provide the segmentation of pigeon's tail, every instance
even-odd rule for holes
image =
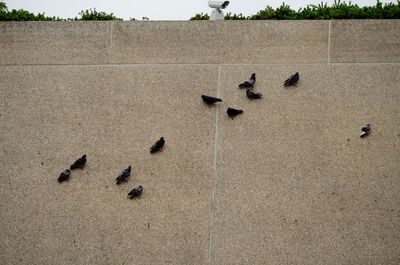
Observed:
[[[369,132],[363,131],[360,133],[360,137],[362,138],[365,137],[368,133]]]
[[[246,88],[246,84],[245,83],[241,83],[239,86],[239,88]]]
[[[257,99],[262,98],[262,94],[260,93],[255,93],[254,95],[254,99]]]
[[[59,183],[63,182],[67,180],[68,180],[68,176],[64,175],[62,175],[57,179]]]
[[[216,98],[217,103],[218,102],[222,102],[222,99]]]
[[[289,86],[290,84],[290,79],[288,79],[284,81],[284,86]]]
[[[158,151],[156,148],[150,148],[150,153],[154,153]]]
[[[76,169],[78,167],[74,164],[70,166],[70,170]]]
[[[237,111],[238,113],[239,114],[243,113],[243,110],[239,110]]]

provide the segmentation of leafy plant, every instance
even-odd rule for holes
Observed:
[[[0,2],[0,12],[4,12],[8,11],[6,4],[4,2]]]
[[[36,15],[27,11],[22,9],[18,10],[12,9],[14,10],[9,11],[5,3],[4,2],[0,2],[0,21],[50,21],[61,20],[60,18],[56,17],[46,17],[44,13],[39,13]]]
[[[207,14],[206,14],[200,13],[202,14],[196,14],[195,17],[190,18],[190,20],[209,20],[210,18],[211,17]]]
[[[265,9],[259,11],[254,15],[248,16],[244,16],[241,14],[235,14],[229,13],[225,16],[225,20],[298,20],[303,19],[301,20],[342,19],[400,19],[400,0],[397,0],[397,4],[391,3],[383,4],[378,0],[375,6],[365,7],[360,8],[359,6],[351,3],[342,2],[339,0],[335,0],[331,7],[322,2],[317,5],[308,5],[304,8],[300,8],[297,12],[284,3],[279,8],[275,9],[267,5]],[[203,20],[202,17],[209,17],[208,14],[195,15],[197,16],[191,18],[191,20]]]
[[[84,12],[83,10],[78,14],[82,17],[81,18],[77,18],[75,17],[74,21],[93,21],[116,20],[122,20],[122,18],[119,18],[115,17],[113,13],[108,14],[104,12],[98,12],[95,7],[94,9],[85,10]]]
[[[393,3],[389,3],[383,4],[378,0],[375,6],[364,7],[360,7],[351,3],[342,2],[339,0],[335,0],[331,7],[322,2],[317,5],[309,5],[296,11],[292,9],[284,3],[275,10],[270,6],[266,6],[266,8],[257,12],[255,15],[245,16],[242,13],[238,14],[226,13],[224,20],[290,20],[309,19],[313,20],[326,19],[400,19],[400,0],[397,0],[397,4]],[[79,12],[80,17],[63,19],[58,17],[48,17],[43,13],[34,14],[22,9],[9,11],[5,3],[0,1],[0,21],[57,21],[64,20],[72,21],[123,20],[117,17],[112,13],[98,12],[95,8]],[[189,19],[192,20],[209,20],[210,16],[207,14],[200,13]],[[133,17],[129,20],[135,20]],[[143,20],[147,19],[145,16]]]
[[[242,13],[238,14],[239,15],[235,14],[227,13],[224,18],[226,20],[248,20],[249,18],[250,17],[243,16]]]
[[[45,13],[39,13],[36,15],[25,10],[21,9],[17,10],[13,9],[14,10],[9,11],[5,3],[0,1],[0,21],[64,21],[68,20],[69,21],[78,21],[101,20],[123,20],[120,18],[115,17],[113,13],[108,14],[105,12],[98,12],[95,8],[83,11],[83,10],[79,13],[80,17],[64,19],[57,17],[49,17],[45,16]]]

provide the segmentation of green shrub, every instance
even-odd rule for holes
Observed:
[[[230,12],[226,14],[224,18],[226,20],[245,20],[249,19],[249,17],[243,16],[242,13],[241,13],[237,15],[238,14],[233,14],[233,16]]]
[[[36,15],[25,10],[21,9],[17,10],[13,9],[14,10],[9,11],[5,3],[0,1],[0,21],[67,21],[65,20],[72,21],[82,21],[105,20],[123,20],[114,16],[113,13],[108,14],[104,12],[98,12],[95,8],[83,11],[83,10],[79,13],[80,17],[70,18],[66,19],[62,19],[58,17],[46,17],[44,13],[39,13]]]
[[[78,14],[82,17],[78,18],[75,17],[74,21],[95,21],[114,20],[123,20],[120,18],[118,18],[113,15],[113,13],[108,14],[104,12],[98,12],[95,8],[93,9],[85,10],[84,12],[83,10]]]
[[[36,15],[33,14],[28,11],[22,9],[18,10],[12,9],[14,10],[9,11],[5,3],[4,2],[0,2],[0,21],[50,21],[61,20],[60,18],[56,17],[46,17],[44,13],[39,13]]]
[[[268,6],[263,10],[258,11],[255,15],[247,16],[240,14],[227,13],[224,20],[290,20],[309,19],[313,20],[320,19],[400,19],[400,0],[397,0],[397,4],[391,3],[383,4],[378,0],[375,6],[365,7],[361,8],[357,5],[336,0],[332,6],[328,6],[322,2],[317,5],[308,5],[304,8],[301,8],[297,11],[291,9],[289,5],[283,4],[275,10],[272,7]],[[48,17],[43,13],[34,14],[22,9],[9,11],[5,3],[0,1],[0,21],[61,21],[59,20],[78,21],[121,20],[121,18],[115,17],[113,13],[98,12],[95,8],[79,12],[80,17],[64,19],[57,17]],[[207,14],[200,13],[189,19],[192,20],[209,20],[211,17]],[[133,17],[131,20],[135,20]]]
[[[376,6],[364,7],[361,8],[357,5],[355,5],[350,2],[348,4],[339,0],[335,1],[332,6],[327,6],[327,4],[322,2],[317,5],[308,5],[304,8],[300,8],[297,12],[284,3],[278,8],[276,10],[269,6],[268,6],[263,10],[258,11],[255,15],[247,16],[228,13],[225,17],[225,20],[303,20],[342,19],[400,19],[400,0],[397,0],[397,4],[392,3],[388,3],[384,5],[378,0],[377,1]],[[201,19],[199,13],[196,16],[191,18],[191,20],[206,20],[206,18],[209,18],[208,14],[201,14]]]
[[[204,15],[203,13],[199,14],[196,14],[195,17],[190,18],[190,20],[209,20],[210,18],[211,17],[207,14]]]

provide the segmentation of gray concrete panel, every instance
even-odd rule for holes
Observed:
[[[0,178],[2,183],[1,216],[2,260],[9,264],[205,264],[208,260],[211,182],[212,178],[215,125],[215,108],[209,108],[201,102],[200,93],[215,95],[217,90],[218,66],[119,67],[67,66],[48,67],[26,67],[0,67],[1,101],[0,113],[1,125],[1,169]],[[56,181],[59,174],[84,153],[88,155],[86,169],[73,171],[70,180],[60,184]],[[132,175],[127,183],[116,186],[115,179],[127,165],[132,165]],[[163,135],[167,141],[162,152],[153,155],[149,153],[149,147]],[[141,199],[129,200],[126,195],[135,186],[143,184],[144,190]]]
[[[192,21],[190,22],[114,22],[111,58],[111,63],[241,63],[279,63],[302,62],[327,62],[328,32],[328,21],[208,21]]]
[[[215,201],[211,255],[211,264],[359,264],[398,264],[399,242],[400,187],[399,168],[400,135],[397,131],[400,125],[400,111],[396,102],[400,102],[400,93],[398,87],[400,67],[391,65],[368,66],[289,65],[285,66],[223,66],[221,73],[221,97],[225,99],[225,106],[218,111],[217,170],[215,180]],[[257,73],[256,91],[263,93],[264,99],[250,101],[237,85],[253,72]],[[283,80],[296,71],[300,72],[300,80],[297,87],[283,88]],[[232,120],[226,114],[226,105],[243,109],[245,113]],[[359,136],[360,128],[366,123],[372,123],[372,133],[362,140]]]
[[[0,264],[324,264],[399,264],[400,188],[400,132],[400,72],[397,21],[386,20],[360,21],[266,21],[106,22],[20,22],[0,23],[0,64],[10,64],[0,67],[0,210]],[[258,75],[255,90],[264,94],[263,100],[250,101],[237,86],[254,72]],[[85,169],[74,171],[69,182],[59,184],[56,180],[60,173],[85,152],[89,158]],[[132,164],[132,175],[128,182],[116,187],[115,178],[128,164]],[[166,137],[166,145],[161,153],[150,155],[149,147],[162,136]],[[209,109],[201,100],[201,94],[221,97],[224,101]],[[144,185],[142,199],[130,200],[125,197],[135,185]],[[297,87],[283,88],[283,81],[297,71],[301,74]],[[226,115],[227,106],[244,109],[244,113],[233,120]],[[364,123],[371,123],[372,133],[363,140],[358,137]]]
[[[111,22],[0,22],[0,64],[4,65],[25,64],[103,64],[108,63],[109,57],[109,49],[111,33]]]
[[[337,21],[333,20],[331,26],[331,50],[330,52],[331,62],[400,62],[400,20],[343,20]]]

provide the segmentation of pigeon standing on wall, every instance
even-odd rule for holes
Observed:
[[[150,149],[150,153],[154,153],[160,150],[162,150],[160,149],[164,146],[165,142],[164,138],[162,137],[154,144],[153,145]]]
[[[291,85],[295,85],[295,87],[299,79],[299,74],[297,71],[295,74],[291,76],[287,79],[284,82],[284,86],[286,87]]]
[[[257,74],[253,73],[250,78],[250,79],[240,84],[239,83],[239,88],[252,88],[254,86],[256,79],[256,75]]]
[[[119,185],[122,181],[126,181],[129,176],[130,176],[131,172],[131,166],[128,166],[128,168],[124,169],[120,175],[116,178],[116,184]]]
[[[214,103],[218,102],[222,102],[222,99],[217,98],[209,96],[203,95],[201,96],[204,102],[211,107]]]
[[[68,169],[67,169],[61,173],[58,179],[59,184],[60,183],[64,181],[68,180],[71,174],[71,171]]]
[[[366,124],[366,125],[362,127],[360,135],[361,139],[362,138],[368,135],[371,129],[371,128],[370,124]]]
[[[83,155],[83,156],[74,162],[70,167],[71,170],[78,168],[84,169],[82,168],[85,166],[86,162],[86,155]]]
[[[143,189],[142,185],[139,185],[139,186],[132,189],[128,194],[128,198],[132,199],[136,197],[140,197],[142,193]]]
[[[240,110],[228,107],[227,112],[228,116],[232,118],[232,120],[235,116],[240,114],[243,113],[243,110]]]
[[[262,94],[254,91],[250,90],[250,88],[247,88],[246,90],[246,94],[249,99],[258,99],[262,98]]]

